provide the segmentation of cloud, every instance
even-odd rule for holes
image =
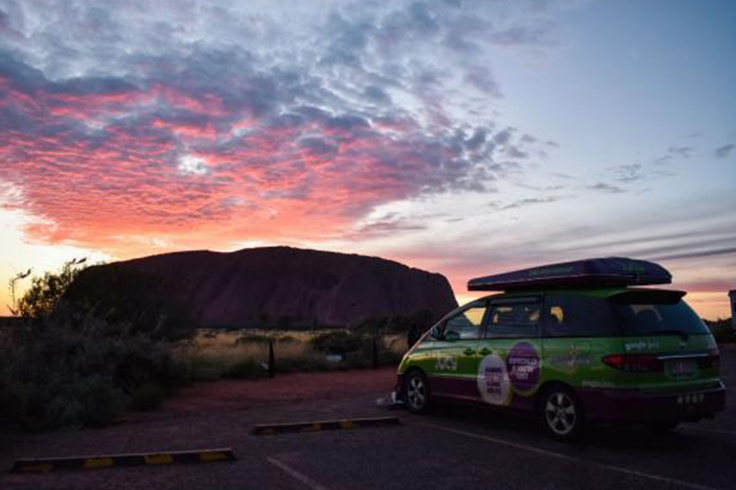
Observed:
[[[693,154],[695,148],[691,146],[681,145],[672,145],[662,154],[654,159],[652,163],[661,165],[669,163],[675,160],[689,159]]]
[[[603,178],[616,183],[621,189],[630,188],[635,188],[636,185],[652,181],[656,181],[668,177],[675,175],[674,171],[670,168],[657,165],[645,165],[637,163],[633,164],[624,164],[608,168],[604,173]]]
[[[732,151],[736,146],[736,145],[732,143],[728,143],[730,144],[727,144],[717,148],[714,153],[715,153],[716,158],[721,159],[727,158],[731,153]]]
[[[630,164],[626,165],[622,165],[613,169],[616,176],[614,179],[618,182],[623,183],[631,183],[640,181],[644,179],[643,173],[642,172],[644,167],[640,164]]]
[[[55,225],[28,228],[34,240],[68,242],[115,251],[127,247],[123,237],[165,235],[173,245],[194,235],[224,243],[248,237],[255,240],[333,236],[383,204],[445,193],[488,192],[511,171],[520,173],[539,148],[541,139],[504,125],[496,116],[466,118],[456,109],[475,97],[498,98],[501,90],[483,53],[469,56],[471,33],[491,29],[498,34],[491,42],[518,47],[537,42],[521,30],[511,37],[512,17],[492,22],[493,12],[474,4],[461,7],[450,2],[400,2],[389,4],[328,4],[325,9],[308,8],[296,2],[282,5],[255,1],[244,8],[199,0],[184,3],[165,0],[151,4],[77,2],[72,10],[62,3],[3,9],[0,24],[0,180],[18,187],[23,193],[3,205],[7,209],[22,209]]]
[[[612,194],[617,194],[627,192],[623,188],[607,183],[599,182],[595,184],[585,186],[586,189],[594,191]]]
[[[689,146],[671,146],[668,150],[668,154],[678,156],[685,158],[689,158],[692,154],[693,148]]]
[[[727,247],[718,249],[695,251],[654,257],[652,260],[662,261],[709,257],[727,255],[736,255],[736,247]]]
[[[344,238],[350,240],[356,240],[361,241],[393,236],[403,233],[423,231],[429,228],[426,222],[427,216],[407,218],[396,213],[389,213],[387,215],[358,224],[351,233],[347,234]],[[436,216],[428,218],[438,218]]]
[[[473,66],[467,70],[465,77],[465,81],[470,85],[474,87],[479,91],[491,96],[498,98],[503,97],[498,84],[493,77],[489,68],[485,66]]]
[[[539,204],[544,204],[557,202],[565,198],[561,196],[548,196],[546,197],[524,198],[505,204],[494,202],[489,203],[489,207],[500,211],[523,208]]]

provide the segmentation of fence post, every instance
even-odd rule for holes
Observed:
[[[275,358],[274,353],[273,340],[269,338],[269,350],[268,373],[268,378],[275,378]]]

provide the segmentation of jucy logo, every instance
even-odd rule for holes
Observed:
[[[446,370],[447,371],[457,371],[457,358],[453,356],[441,356],[436,359],[435,368],[438,371]]]

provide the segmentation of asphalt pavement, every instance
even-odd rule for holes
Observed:
[[[672,433],[656,435],[640,427],[596,427],[578,444],[566,444],[550,440],[534,421],[482,409],[461,406],[443,405],[429,415],[418,416],[375,403],[377,398],[387,396],[390,386],[385,391],[222,413],[127,424],[98,430],[66,431],[34,435],[16,434],[0,444],[0,466],[9,469],[14,458],[122,452],[180,450],[213,447],[232,447],[237,457],[237,462],[187,466],[142,467],[73,472],[55,472],[41,475],[0,473],[0,489],[35,488],[121,489],[125,488],[178,489],[212,488],[217,489],[423,489],[431,488],[558,489],[736,489],[736,345],[723,348],[722,375],[729,390],[727,408],[715,420],[682,425]],[[401,426],[255,436],[249,433],[255,424],[294,422],[394,415],[401,419]]]

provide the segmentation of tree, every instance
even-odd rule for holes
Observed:
[[[22,272],[18,273],[10,279],[9,283],[9,287],[11,298],[11,305],[6,305],[13,316],[19,316],[18,312],[16,295],[17,283],[22,280],[26,278],[31,274],[32,270],[29,268],[26,272]]]
[[[10,280],[11,298],[13,305],[9,308],[12,315],[17,317],[36,318],[48,317],[54,310],[64,294],[80,272],[85,268],[86,258],[68,260],[57,273],[47,272],[42,276],[33,278],[30,288],[16,302],[15,289],[18,281],[28,277],[31,272],[30,268],[26,273],[19,273]]]

